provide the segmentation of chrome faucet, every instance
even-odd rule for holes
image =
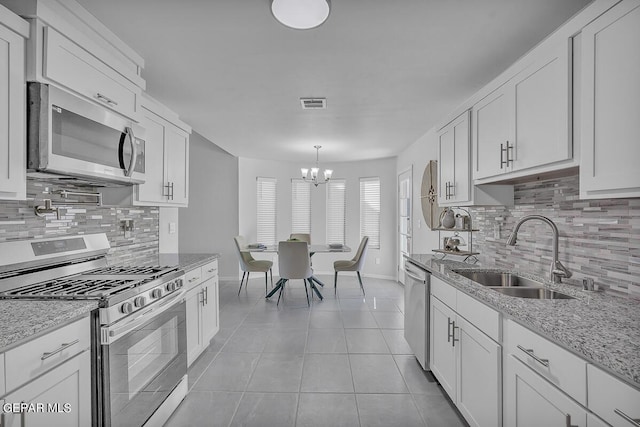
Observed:
[[[548,218],[540,215],[529,215],[524,217],[516,224],[507,241],[507,245],[515,246],[518,231],[521,225],[526,221],[536,219],[545,222],[552,228],[553,234],[553,254],[552,252],[553,260],[550,269],[550,279],[552,283],[561,283],[562,277],[569,278],[573,275],[558,259],[558,249],[559,233],[556,224]]]

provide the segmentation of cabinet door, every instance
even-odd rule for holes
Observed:
[[[202,284],[204,293],[204,303],[202,307],[202,312],[203,346],[207,347],[210,341],[219,330],[218,319],[218,301],[217,296],[218,280],[217,277],[209,279]]]
[[[164,160],[164,148],[165,128],[163,123],[152,113],[144,110],[144,117],[141,125],[145,127],[145,183],[137,186],[138,202],[145,203],[164,203],[168,200],[165,195],[167,190],[165,186],[167,179],[165,176]]]
[[[440,159],[440,168],[441,174],[439,182],[439,204],[442,205],[450,204],[455,205],[461,202],[470,201],[470,135],[469,118],[470,112],[466,111],[447,126],[441,130],[439,137]]]
[[[436,298],[432,296],[431,301],[431,319],[430,350],[431,354],[430,361],[432,372],[437,378],[444,389],[453,401],[456,399],[456,371],[455,348],[453,345],[451,333],[456,317],[456,313]]]
[[[167,179],[171,186],[171,196],[169,202],[172,204],[177,204],[184,205],[188,204],[188,192],[189,170],[188,166],[189,156],[189,138],[187,134],[168,125],[165,129],[165,150],[167,173]]]
[[[580,198],[640,197],[640,170],[637,163],[640,158],[640,99],[640,48],[640,0],[625,0],[585,27],[582,32],[582,50],[581,133],[582,141],[580,171]]]
[[[572,142],[570,136],[570,89],[569,40],[542,53],[536,62],[514,77],[515,113],[515,147],[509,158],[513,159],[512,170],[520,170],[570,159],[572,155]]]
[[[514,142],[512,134],[512,126],[514,110],[513,99],[513,85],[506,84],[473,106],[473,138],[474,156],[473,179],[481,179],[501,174],[509,170],[506,156],[513,154],[506,151],[507,143],[512,146]]]
[[[26,193],[25,128],[26,130],[25,115],[26,108],[25,103],[26,92],[25,88],[24,47],[24,38],[5,27],[0,25],[0,64],[0,93],[0,139],[0,199],[25,199]]]
[[[586,427],[586,410],[511,355],[506,360],[504,404],[504,424],[511,427],[567,426]]]
[[[199,356],[203,347],[201,317],[203,293],[199,285],[188,292],[186,300],[186,318],[187,340],[187,360],[189,365]]]
[[[457,392],[456,403],[460,411],[471,426],[500,426],[502,421],[501,388],[501,346],[489,338],[483,333],[459,316],[456,321],[455,336],[455,345],[457,356]]]
[[[5,397],[5,403],[13,403],[44,404],[45,411],[26,412],[22,414],[5,414],[6,427],[26,426],[35,427],[82,427],[91,425],[91,362],[90,351],[86,351]]]

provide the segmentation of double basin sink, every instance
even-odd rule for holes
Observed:
[[[477,283],[492,289],[497,292],[513,297],[539,299],[573,299],[573,297],[547,288],[543,283],[530,279],[522,277],[516,274],[504,272],[481,272],[469,270],[454,270],[455,273],[465,277]]]

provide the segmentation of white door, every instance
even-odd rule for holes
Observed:
[[[586,410],[513,356],[509,355],[506,360],[505,393],[504,423],[506,426],[521,427],[560,426],[586,427]]]
[[[458,340],[455,344],[457,351],[457,393],[456,402],[460,411],[471,426],[499,427],[502,421],[501,388],[502,379],[501,360],[501,346],[493,341],[478,329],[464,320],[461,316],[457,316],[455,335],[454,339]]]
[[[637,197],[640,195],[640,173],[638,167],[640,156],[640,79],[640,48],[640,0],[630,0],[622,2],[584,28],[582,32],[582,75],[581,136],[580,189],[582,198]]]
[[[512,147],[514,140],[512,136],[512,116],[515,109],[513,105],[513,86],[506,84],[473,106],[473,117],[472,121],[474,129],[473,136],[474,152],[473,179],[485,178],[501,174],[508,170],[507,155],[510,159],[512,155],[507,149],[507,143]]]
[[[451,309],[432,295],[431,299],[430,328],[430,358],[431,370],[451,399],[455,402],[456,396],[456,350],[452,341],[452,331],[456,317],[456,313]]]
[[[398,175],[398,246],[399,250],[398,261],[398,279],[400,283],[405,284],[404,269],[404,254],[410,255],[412,248],[412,172],[412,167]]]

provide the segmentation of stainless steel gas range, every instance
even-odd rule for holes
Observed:
[[[44,239],[0,242],[0,299],[69,299],[96,300],[99,308],[92,313],[92,354],[93,424],[100,426],[128,426],[161,425],[184,397],[187,391],[186,324],[184,272],[177,267],[145,266],[109,266],[106,257],[110,246],[105,233]]]

